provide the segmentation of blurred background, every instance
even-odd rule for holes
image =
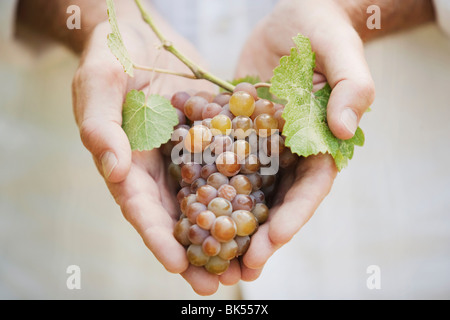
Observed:
[[[72,112],[71,81],[78,64],[77,57],[56,44],[36,52],[17,42],[0,42],[0,299],[257,299],[342,298],[347,299],[450,298],[450,142],[450,86],[450,41],[435,24],[376,40],[367,45],[367,58],[376,84],[377,96],[371,112],[365,115],[361,124],[366,134],[366,146],[357,149],[349,167],[339,174],[333,189],[316,214],[295,238],[272,257],[258,280],[229,287],[221,286],[217,293],[209,297],[198,297],[181,276],[168,273],[150,253],[135,230],[126,222],[96,169],[89,153],[82,145]],[[157,7],[179,31],[191,40],[209,62],[211,71],[226,79],[232,79],[240,50],[253,25],[268,12],[275,1],[262,1],[260,6],[252,6],[249,1],[227,1],[228,11],[221,1],[192,1],[194,16],[168,14],[172,1],[154,1]],[[81,268],[81,289],[69,290],[66,284],[70,264]],[[370,265],[380,266],[381,289],[369,289],[366,282]],[[177,1],[179,12],[183,13],[182,1]],[[189,19],[197,21],[196,27],[185,27],[191,24]]]

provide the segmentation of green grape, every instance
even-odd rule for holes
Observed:
[[[198,245],[190,244],[187,250],[187,257],[190,263],[195,266],[203,266],[209,261],[210,257],[205,254],[202,249],[201,245]]]
[[[254,127],[257,134],[261,137],[267,137],[273,134],[278,131],[278,122],[272,115],[266,114],[260,114],[255,118],[254,123]]]
[[[230,118],[227,115],[223,114],[219,114],[217,115],[211,119],[211,131],[215,136],[218,135],[225,135],[229,133],[230,133],[232,126],[232,122]]]
[[[258,222],[252,212],[245,210],[237,210],[237,211],[232,212],[231,217],[234,221],[236,225],[236,234],[239,236],[247,236],[253,234],[256,230],[258,226]]]
[[[217,256],[212,256],[205,265],[205,268],[208,272],[219,275],[223,274],[228,268],[230,264],[230,260],[225,260]]]
[[[229,106],[231,113],[235,116],[245,116],[249,117],[253,114],[255,107],[255,100],[253,96],[248,93],[244,91],[236,91],[231,97],[229,102]]]

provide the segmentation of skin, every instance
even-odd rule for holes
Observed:
[[[311,217],[331,188],[338,171],[329,155],[319,155],[300,160],[293,171],[284,175],[269,220],[254,234],[249,250],[240,261],[234,260],[227,271],[220,276],[213,275],[198,267],[189,266],[184,249],[173,237],[173,228],[178,217],[175,196],[167,179],[166,166],[159,151],[132,152],[122,127],[122,106],[126,93],[133,88],[150,93],[168,94],[187,89],[215,92],[215,87],[207,82],[199,80],[194,81],[179,77],[136,71],[135,78],[129,78],[107,48],[106,39],[109,29],[104,1],[78,0],[20,0],[18,11],[18,36],[25,38],[30,29],[66,45],[80,56],[80,64],[73,80],[73,110],[83,144],[91,152],[94,162],[126,219],[134,227],[150,250],[169,272],[180,273],[199,295],[210,295],[217,291],[219,284],[232,285],[240,280],[251,281],[259,276],[266,261],[274,252],[289,241]],[[273,12],[256,27],[243,50],[236,76],[255,74],[267,80],[282,55],[288,54],[293,36],[300,32],[309,37],[316,55],[317,67],[314,78],[315,90],[328,81],[333,89],[328,108],[328,121],[333,134],[342,139],[352,138],[353,132],[342,121],[342,110],[351,109],[356,116],[354,127],[374,99],[374,85],[363,53],[363,41],[378,36],[375,32],[365,32],[365,19],[359,18],[368,6],[367,1],[321,0],[281,0]],[[135,7],[127,0],[115,0],[118,20],[125,43],[134,61],[139,64],[153,66],[179,72],[188,72],[187,68],[168,53],[156,48],[158,41],[143,22]],[[389,18],[380,35],[433,20],[431,1],[405,0],[397,3],[396,11],[391,10],[394,0],[379,0],[369,2],[380,5],[382,12],[389,12]],[[202,65],[202,60],[193,47],[178,35],[149,7],[156,23],[165,35],[187,56]],[[66,26],[66,7],[78,4],[82,13],[82,30],[68,30]]]

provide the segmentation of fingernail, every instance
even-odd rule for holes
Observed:
[[[104,175],[104,176],[107,180],[116,166],[118,162],[116,157],[114,154],[114,153],[108,151],[106,152],[105,152],[101,159],[102,167]]]
[[[343,123],[347,130],[353,134],[355,134],[356,131],[358,126],[358,118],[356,114],[352,109],[348,108],[341,113],[340,121]]]

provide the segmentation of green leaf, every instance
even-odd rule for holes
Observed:
[[[360,146],[364,145],[364,135],[362,130],[358,128],[353,138],[346,140],[341,140],[335,137],[327,125],[327,105],[331,92],[331,88],[328,84],[316,93],[312,93],[313,83],[313,74],[315,66],[315,55],[312,51],[309,39],[301,35],[292,38],[296,46],[291,49],[290,56],[281,57],[280,64],[275,70],[271,82],[271,93],[287,101],[282,117],[286,120],[282,135],[286,136],[285,144],[296,154],[306,157],[320,153],[328,153],[332,155],[339,171],[348,165],[348,160],[352,159],[355,145]]]
[[[119,30],[117,21],[116,16],[114,2],[113,0],[106,0],[107,6],[107,10],[109,18],[109,21],[112,31],[107,38],[109,47],[111,51],[118,60],[122,65],[126,73],[132,77],[133,75],[133,63],[129,54],[125,46],[121,35]]]
[[[123,124],[122,126],[128,137],[132,150],[137,150],[141,151],[154,149],[159,147],[170,139],[174,128],[178,123],[178,115],[168,99],[158,95],[150,95],[146,101],[144,92],[135,90],[131,90],[127,95],[123,108]]]

